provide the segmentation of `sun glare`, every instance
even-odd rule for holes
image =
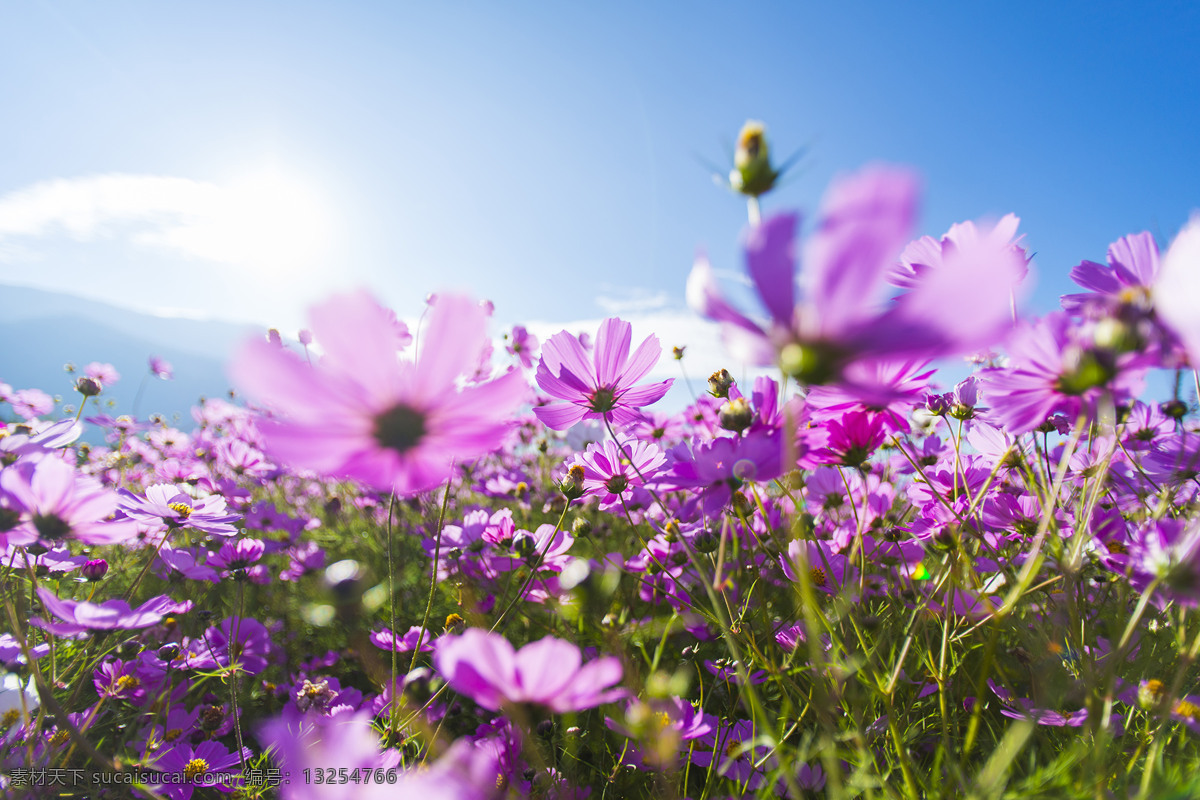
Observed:
[[[239,265],[255,271],[277,273],[312,267],[327,259],[332,243],[335,216],[313,185],[292,173],[274,167],[244,174],[211,189],[203,210],[189,221],[162,234],[159,238],[202,258]]]

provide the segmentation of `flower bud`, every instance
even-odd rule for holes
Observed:
[[[675,346],[672,351],[674,359],[678,361],[682,360],[685,352],[686,346]]]
[[[590,535],[593,529],[593,523],[588,519],[581,517],[576,517],[572,524],[572,535],[576,538],[584,538]]]
[[[106,574],[108,570],[108,563],[103,559],[94,559],[86,562],[81,568],[81,574],[87,581],[97,581],[103,578]]]
[[[721,399],[728,398],[729,392],[735,382],[727,369],[720,369],[711,374],[708,380],[709,392],[713,397]]]
[[[747,401],[743,397],[728,401],[722,405],[718,415],[718,421],[721,428],[739,433],[746,429],[753,420],[754,414]]]
[[[575,464],[570,467],[566,475],[559,485],[559,489],[568,500],[573,500],[582,496],[584,492],[583,482],[584,476],[584,470],[581,465]]]
[[[715,534],[706,529],[702,529],[696,532],[692,540],[693,547],[700,553],[710,553],[715,551],[718,547],[719,541]]]
[[[765,126],[761,121],[749,120],[743,126],[738,137],[734,158],[734,167],[729,176],[730,186],[737,192],[756,198],[772,189],[779,175],[770,162],[769,149],[765,136]]]
[[[99,395],[102,391],[102,387],[99,381],[90,377],[85,376],[79,378],[76,383],[75,387],[78,392],[86,398]]]

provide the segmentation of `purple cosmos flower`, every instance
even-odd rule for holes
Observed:
[[[173,782],[152,787],[172,800],[190,800],[196,787],[215,787],[229,788],[231,784],[223,783],[225,775],[240,772],[241,757],[235,752],[231,752],[221,743],[214,741],[204,741],[194,746],[186,741],[180,741],[172,747],[161,749],[155,754],[152,762],[147,764],[149,768],[159,772],[172,774]],[[248,758],[252,755],[248,749],[244,749],[244,756]],[[185,782],[176,783],[180,779]]]
[[[990,677],[987,682],[993,692],[1006,707],[1001,709],[1001,715],[1015,719],[1028,719],[1039,725],[1058,727],[1080,727],[1088,720],[1088,711],[1085,707],[1069,714],[1050,709],[1037,708],[1033,702],[1024,698],[1015,698],[1012,693],[996,684]]]
[[[636,409],[653,403],[662,398],[673,383],[673,379],[642,386],[635,386],[656,364],[661,353],[661,346],[656,336],[648,336],[631,356],[632,324],[616,318],[609,318],[602,323],[597,335],[593,358],[589,360],[586,349],[579,338],[564,331],[554,335],[544,344],[536,375],[537,384],[549,395],[562,401],[535,408],[534,412],[545,425],[557,430],[565,430],[585,419],[605,419],[623,426],[637,422],[642,417]]]
[[[914,287],[890,304],[882,304],[886,273],[907,237],[916,211],[916,178],[903,170],[875,167],[832,183],[824,201],[824,216],[806,249],[805,297],[797,304],[793,250],[797,215],[778,215],[749,230],[745,243],[747,270],[771,319],[764,326],[739,313],[721,295],[712,269],[704,260],[697,263],[688,279],[688,302],[698,313],[721,323],[725,343],[738,355],[752,364],[778,363],[790,376],[807,385],[847,381],[846,367],[863,358],[924,359],[981,349],[999,337],[1010,324],[1010,292],[1027,268],[1022,251],[1010,242],[1012,232],[1002,225],[943,242],[940,267],[924,272]]]
[[[613,657],[604,657],[583,665],[580,650],[569,642],[551,637],[529,644],[516,651],[503,636],[472,627],[460,635],[441,638],[434,656],[435,666],[454,690],[473,698],[480,706],[496,711],[505,703],[529,703],[541,705],[559,713],[591,708],[625,696],[625,689],[612,686],[620,682],[623,672],[620,661]]]
[[[164,526],[171,529],[185,528],[216,536],[233,536],[237,534],[237,530],[232,523],[240,519],[240,515],[227,515],[225,499],[217,494],[197,500],[179,490],[176,486],[169,484],[156,484],[147,488],[145,498],[121,489],[120,507],[128,517],[144,525],[160,528]]]
[[[190,668],[205,669],[229,666],[231,657],[243,672],[254,675],[266,668],[268,656],[272,646],[269,632],[263,624],[254,618],[229,617],[218,626],[209,627],[201,639],[192,642],[188,664]]]
[[[1115,311],[1119,306],[1130,305],[1149,308],[1151,288],[1155,282],[1159,269],[1159,250],[1153,237],[1148,231],[1123,237],[1110,245],[1107,254],[1107,266],[1085,260],[1071,270],[1070,277],[1075,283],[1089,291],[1085,293],[1063,295],[1060,300],[1063,309],[1074,315],[1100,316]]]
[[[71,636],[90,630],[124,630],[146,628],[158,623],[168,614],[183,613],[192,608],[191,600],[179,604],[164,595],[152,598],[133,610],[124,600],[114,599],[98,604],[59,598],[47,588],[39,587],[37,593],[46,610],[63,622],[57,623],[36,619],[31,620],[31,624],[61,636]]]
[[[985,370],[982,376],[986,395],[993,408],[990,416],[1013,434],[1023,433],[1042,425],[1051,414],[1062,413],[1073,419],[1083,409],[1092,409],[1104,392],[1112,392],[1117,403],[1128,399],[1141,386],[1141,372],[1135,368],[1137,354],[1119,354],[1093,341],[1086,331],[1073,324],[1066,313],[1058,312],[1045,317],[1034,324],[1023,323],[1009,345],[1010,363],[1008,367]]]
[[[293,465],[328,475],[354,479],[381,490],[410,494],[434,488],[451,476],[453,464],[494,450],[502,444],[509,432],[511,411],[524,399],[527,388],[519,372],[511,372],[494,380],[457,390],[457,378],[472,369],[485,340],[486,312],[465,296],[443,295],[433,307],[415,363],[396,359],[400,341],[390,313],[364,292],[332,298],[310,311],[311,326],[326,355],[314,368],[290,352],[257,341],[246,345],[232,367],[234,379],[246,392],[281,413],[284,418],[259,421],[268,452]]]
[[[421,626],[412,626],[403,636],[397,637],[391,630],[385,629],[377,631],[371,633],[369,638],[372,644],[384,650],[395,650],[399,652],[411,652],[417,645],[419,639],[421,643],[420,652],[430,652],[434,650],[434,636],[428,633],[422,634]]]
[[[215,583],[219,580],[217,573],[209,567],[197,562],[197,550],[189,549],[173,549],[169,547],[164,547],[159,550],[155,566],[165,566],[167,570],[157,569],[156,573],[163,577],[172,572],[176,572],[190,580],[203,580]]]
[[[771,481],[782,473],[782,441],[778,432],[763,431],[739,437],[722,437],[690,447],[683,443],[670,451],[675,461],[670,470],[660,475],[660,483],[671,489],[697,490],[705,512],[709,514],[717,512],[729,502],[735,489],[739,488],[747,481]]]
[[[940,241],[928,236],[924,236],[908,244],[887,276],[888,282],[894,286],[904,289],[912,289],[928,278],[928,272],[946,268],[947,259],[952,259],[955,252],[965,248],[970,249],[984,237],[991,237],[1008,242],[1013,255],[1022,259],[1026,266],[1020,273],[1018,280],[1023,279],[1027,273],[1029,256],[1020,243],[1024,236],[1016,237],[1020,219],[1010,213],[1001,218],[988,232],[981,231],[972,220],[954,224]]]
[[[1180,519],[1163,519],[1145,523],[1134,534],[1125,563],[1126,571],[1132,586],[1140,592],[1146,591],[1154,580],[1160,580],[1159,593],[1154,602],[1161,607],[1169,599],[1185,606],[1194,607],[1200,604],[1200,522]]]
[[[297,719],[277,718],[261,727],[258,734],[260,740],[273,751],[274,759],[286,770],[285,774],[300,775],[311,769],[315,772],[345,769],[350,772],[395,768],[395,751],[383,751],[379,737],[372,728],[370,714],[347,709],[325,716],[310,713]],[[472,749],[465,740],[459,740],[443,759],[429,768],[401,773],[398,783],[365,781],[361,784],[317,784],[293,780],[281,787],[282,800],[392,800],[396,798],[420,797],[424,800],[483,800],[495,796],[496,776],[493,772],[480,778],[467,762],[463,748]]]
[[[847,581],[847,573],[851,571],[851,565],[847,556],[832,551],[829,542],[795,540],[789,543],[787,556],[780,556],[780,562],[784,573],[789,580],[799,581],[798,570],[803,569],[808,571],[810,582],[814,589],[832,595],[838,593]]]

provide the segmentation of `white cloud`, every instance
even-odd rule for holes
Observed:
[[[652,291],[637,287],[624,287],[604,286],[604,290],[607,294],[596,297],[594,302],[608,315],[625,315],[648,312],[667,307],[671,303],[672,295],[665,291]]]
[[[65,236],[76,241],[123,240],[136,247],[163,250],[191,258],[272,271],[314,261],[327,251],[333,222],[332,215],[302,181],[277,170],[265,170],[222,184],[170,176],[117,173],[42,181],[0,196],[0,257],[13,261],[30,252],[29,240]]]

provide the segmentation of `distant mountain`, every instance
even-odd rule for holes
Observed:
[[[169,419],[180,418],[183,427],[191,427],[190,410],[201,397],[225,396],[230,386],[224,370],[230,356],[240,342],[262,332],[246,325],[144,314],[69,295],[22,287],[0,285],[0,381],[16,389],[36,388],[61,397],[65,404],[76,404],[80,396],[73,391],[74,376],[64,373],[64,364],[73,363],[79,371],[91,361],[112,363],[122,378],[99,398],[107,414],[134,413],[133,402],[144,377],[149,374],[148,360],[151,355],[170,361],[176,376],[171,382],[148,377],[136,410],[139,418],[158,413]],[[101,411],[91,403],[85,414]],[[116,402],[110,410],[107,403],[110,399]]]

